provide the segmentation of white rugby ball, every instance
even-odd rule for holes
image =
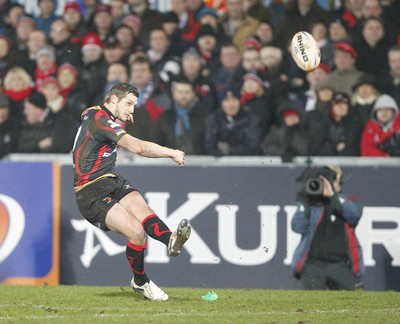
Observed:
[[[318,68],[321,60],[321,55],[320,51],[319,46],[315,40],[312,35],[304,31],[300,31],[295,34],[292,39],[291,46],[291,54],[298,67],[303,70],[307,72],[311,72]]]

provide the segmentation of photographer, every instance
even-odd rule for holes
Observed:
[[[298,179],[299,187],[297,193],[297,209],[291,222],[292,230],[302,235],[301,240],[295,251],[292,263],[292,270],[296,278],[300,279],[302,288],[310,290],[353,290],[362,287],[361,277],[364,271],[361,249],[355,234],[355,228],[362,214],[362,208],[341,194],[341,187],[343,183],[343,172],[339,166],[330,166],[328,167],[306,169]]]

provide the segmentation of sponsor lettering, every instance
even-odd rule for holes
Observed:
[[[255,266],[267,263],[276,257],[278,239],[278,213],[282,212],[286,218],[286,256],[282,261],[284,265],[290,265],[294,251],[300,240],[300,235],[292,231],[290,224],[295,211],[296,207],[291,205],[281,207],[276,205],[257,205],[259,230],[253,234],[260,240],[254,249],[243,249],[238,246],[236,234],[240,232],[237,228],[236,221],[239,205],[233,204],[215,204],[214,209],[218,218],[218,231],[215,231],[218,244],[218,251],[213,251],[193,227],[190,239],[185,246],[185,250],[189,253],[191,264],[219,264],[222,259],[228,263],[240,266]],[[377,245],[383,246],[392,259],[392,266],[396,267],[400,266],[400,207],[364,207],[362,217],[356,231],[363,250],[364,261],[366,266],[375,266],[376,262],[373,257],[373,247]],[[149,192],[145,196],[150,206],[155,206],[155,210],[159,217],[168,223],[171,228],[175,228],[183,217],[190,221],[197,217],[201,217],[201,213],[219,199],[219,193],[189,193],[186,201],[173,212],[168,215],[168,201],[171,194],[163,192]],[[85,268],[89,268],[94,257],[102,250],[110,256],[125,252],[125,245],[118,245],[103,232],[90,224],[85,219],[80,220],[72,219],[71,224],[76,231],[85,233],[85,239],[82,253],[80,259]],[[154,240],[149,240],[146,262],[151,263],[166,263],[171,262],[164,245]],[[385,227],[375,228],[376,223],[385,224]]]
[[[302,56],[304,62],[308,62],[309,60],[308,56],[307,55],[306,50],[303,43],[303,39],[302,35],[298,35],[297,38],[299,49]]]

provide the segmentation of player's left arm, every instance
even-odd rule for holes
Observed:
[[[118,145],[126,149],[131,152],[145,157],[152,158],[170,158],[176,163],[181,166],[185,164],[185,153],[179,150],[166,147],[157,144],[152,142],[141,140],[128,134],[126,134],[118,141]]]

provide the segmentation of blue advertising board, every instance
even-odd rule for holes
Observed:
[[[182,218],[188,218],[192,225],[192,234],[181,255],[176,258],[168,258],[165,246],[149,238],[145,257],[147,274],[162,287],[256,288],[271,289],[300,289],[299,281],[295,279],[290,269],[293,254],[301,236],[292,231],[290,225],[295,209],[296,178],[302,173],[303,167],[282,166],[264,167],[238,166],[187,166],[183,167],[125,165],[117,168],[142,194],[156,213],[173,229]],[[344,194],[358,196],[357,202],[363,206],[363,215],[357,229],[357,235],[362,246],[366,268],[365,286],[367,290],[400,290],[400,204],[396,188],[400,182],[399,167],[361,167],[353,166],[343,168],[349,176],[344,186]],[[126,238],[114,233],[104,232],[88,223],[81,215],[76,205],[72,184],[73,180],[73,166],[65,165],[62,170],[61,276],[61,284],[104,285],[128,285],[132,275],[125,254]]]
[[[44,162],[0,162],[0,283],[7,284],[48,284],[53,285],[59,283],[59,207],[59,168],[56,164]]]

